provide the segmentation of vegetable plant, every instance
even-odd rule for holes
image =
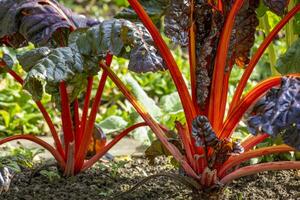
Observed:
[[[299,96],[300,70],[296,55],[299,40],[294,39],[292,44],[285,54],[277,62],[278,71],[289,72],[284,76],[274,76],[256,85],[253,89],[243,96],[243,92],[251,74],[262,55],[275,38],[281,29],[298,13],[300,6],[298,2],[290,2],[293,6],[287,12],[288,1],[264,1],[265,7],[283,18],[266,37],[256,52],[250,57],[250,52],[255,40],[255,34],[258,21],[256,10],[262,2],[249,0],[223,1],[190,1],[186,0],[178,1],[141,1],[129,0],[131,7],[124,10],[118,16],[142,21],[150,33],[167,66],[179,94],[186,118],[186,124],[176,123],[176,131],[179,136],[179,146],[178,140],[174,142],[174,137],[169,138],[167,133],[146,111],[108,66],[102,66],[119,88],[130,101],[162,143],[167,151],[175,158],[188,176],[194,178],[203,188],[211,188],[230,183],[233,179],[267,170],[300,169],[300,163],[293,161],[272,162],[243,167],[238,167],[241,163],[255,157],[277,153],[299,150]],[[175,43],[189,49],[191,96],[170,50],[157,29],[157,16],[165,15],[165,34]],[[232,100],[227,108],[227,97],[230,74],[234,65],[243,68],[244,72],[237,86]],[[232,134],[243,116],[247,117],[249,130],[254,136],[246,139],[240,143],[231,139]],[[250,150],[271,135],[275,137],[281,135],[287,145],[281,145]],[[271,70],[277,73],[276,69]]]
[[[243,91],[255,66],[265,50],[283,27],[300,10],[300,5],[296,3],[292,9],[285,14],[288,1],[264,1],[269,9],[279,15],[285,15],[270,33],[250,59],[250,52],[255,40],[255,33],[258,20],[255,11],[260,2],[256,0],[217,1],[160,0],[146,1],[128,0],[131,7],[125,9],[113,19],[99,22],[80,17],[62,7],[53,0],[23,1],[2,1],[6,11],[16,7],[20,8],[4,17],[0,17],[0,23],[7,23],[9,18],[12,29],[2,31],[0,36],[3,44],[13,47],[20,46],[29,41],[35,43],[39,47],[18,57],[19,62],[27,73],[25,80],[21,79],[10,67],[10,58],[3,57],[1,66],[19,81],[27,91],[29,91],[44,115],[49,126],[56,144],[55,148],[31,135],[14,136],[2,140],[0,144],[15,139],[28,139],[39,143],[52,153],[67,177],[90,167],[110,148],[124,136],[138,127],[149,126],[171,155],[176,159],[186,175],[197,181],[202,188],[209,188],[229,183],[233,179],[267,170],[300,169],[300,162],[290,161],[268,163],[238,168],[239,164],[249,159],[269,154],[299,150],[299,107],[300,101],[299,92],[300,78],[298,62],[292,62],[293,66],[285,66],[294,70],[286,76],[274,76],[260,83],[243,97]],[[186,124],[175,122],[177,142],[167,137],[170,131],[155,120],[115,73],[111,66],[113,56],[130,59],[128,69],[138,73],[162,70],[169,70],[180,97],[186,120]],[[109,144],[100,146],[99,151],[89,160],[85,161],[88,146],[94,130],[96,116],[104,86],[108,77],[112,80],[145,121],[129,127],[122,132]],[[160,18],[165,15],[165,33],[175,43],[188,48],[189,54],[191,95],[175,60],[156,26],[161,26]],[[40,102],[44,92],[51,94],[57,108],[61,110],[64,145],[60,142],[55,128]],[[251,110],[248,122],[250,131],[255,135],[239,143],[230,139],[233,132],[241,119],[250,108]],[[226,109],[230,72],[235,65],[245,69],[228,109]],[[282,135],[287,145],[282,145],[251,150],[257,144],[269,136]],[[93,78],[98,72],[102,68],[101,80],[89,114],[88,112],[90,94]],[[297,59],[297,42],[285,54],[286,60]],[[77,96],[84,92],[85,98],[81,114]],[[29,23],[35,20],[41,20],[42,24],[34,28]],[[39,16],[54,16],[53,21],[43,17]]]
[[[115,144],[132,130],[145,125],[144,122],[134,124],[123,131],[107,145],[105,134],[99,126],[95,125],[95,121],[107,76],[106,72],[102,73],[94,100],[90,102],[94,76],[97,75],[102,65],[110,65],[113,55],[129,59],[129,70],[143,72],[165,69],[164,62],[153,45],[154,43],[150,35],[141,23],[134,23],[124,19],[116,19],[100,21],[79,15],[64,7],[55,1],[49,0],[12,1],[2,0],[0,4],[1,13],[0,18],[0,44],[12,48],[22,47],[32,42],[37,48],[16,56],[26,74],[25,79],[15,72],[13,59],[6,53],[1,60],[1,72],[7,72],[29,92],[43,115],[49,127],[56,146],[52,146],[31,134],[14,135],[1,140],[0,144],[19,139],[30,140],[42,146],[51,152],[56,160],[61,171],[66,176],[71,176],[89,168]],[[53,123],[46,109],[41,102],[45,93],[50,94],[55,107],[61,114],[61,124],[56,125],[62,127],[62,138],[59,137],[59,132]],[[78,97],[84,95],[83,102],[79,102]]]

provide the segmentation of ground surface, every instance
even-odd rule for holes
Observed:
[[[91,169],[75,177],[66,179],[50,176],[50,177],[39,175],[33,178],[30,184],[28,181],[30,174],[29,170],[15,176],[9,192],[0,196],[0,199],[15,200],[46,200],[50,199],[57,200],[84,200],[115,199],[114,196],[120,192],[128,189],[144,177],[161,172],[169,172],[176,173],[177,171],[164,159],[157,160],[157,166],[149,166],[147,160],[138,158],[130,161],[119,161],[115,163],[103,164],[98,164]],[[233,182],[223,193],[222,199],[253,199],[257,200],[274,199],[280,199],[284,200],[291,199],[300,199],[300,178],[299,171],[291,170],[290,171],[274,172],[268,172],[253,176],[245,177]],[[160,177],[151,181],[128,195],[122,195],[120,199],[177,199],[192,199],[193,191],[186,187],[168,178]],[[50,182],[49,178],[53,179]]]

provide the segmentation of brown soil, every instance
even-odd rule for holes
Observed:
[[[115,199],[114,196],[120,192],[125,191],[145,177],[154,174],[163,172],[178,173],[165,159],[158,160],[156,166],[149,166],[147,160],[138,158],[130,161],[121,161],[107,164],[99,163],[91,169],[75,177],[67,178],[57,178],[51,181],[45,176],[39,175],[33,178],[30,184],[28,181],[31,171],[25,171],[15,176],[11,185],[9,192],[1,195],[0,199],[15,200],[75,200],[84,200]],[[299,171],[291,170],[286,171],[274,172],[267,172],[252,176],[245,177],[235,181],[226,188],[220,197],[223,199],[256,199],[254,200],[279,199],[285,200],[292,199],[300,199],[300,178]],[[180,199],[184,200],[191,199],[195,192],[183,185],[179,184],[175,181],[165,177],[160,177],[150,181],[133,192],[126,195],[122,195],[120,199],[151,199],[156,200],[160,199],[164,200],[169,199]],[[196,199],[202,199],[201,197]]]

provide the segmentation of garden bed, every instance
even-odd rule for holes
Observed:
[[[9,192],[2,195],[0,199],[7,199],[11,200],[18,199],[30,200],[35,199],[41,199],[45,200],[52,199],[66,200],[70,199],[75,200],[80,200],[84,199],[91,200],[107,199],[112,198],[121,191],[126,191],[145,177],[153,174],[165,172],[168,173],[177,173],[177,170],[173,168],[166,159],[159,159],[155,166],[150,166],[147,160],[140,158],[134,158],[133,160],[108,163],[99,163],[87,171],[75,177],[65,179],[52,176],[39,175],[35,177],[29,182],[31,171],[28,170],[16,175],[13,180]],[[258,175],[245,177],[235,181],[226,188],[222,196],[222,199],[294,199],[300,198],[300,176],[299,171],[293,170],[287,171],[259,173]],[[120,199],[192,199],[192,195],[195,194],[192,190],[183,185],[179,184],[175,181],[165,177],[160,177],[150,181],[133,192],[126,195],[122,195]]]

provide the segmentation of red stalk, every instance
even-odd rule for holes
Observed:
[[[241,177],[259,173],[259,172],[275,170],[279,170],[296,169],[300,169],[300,162],[294,161],[282,161],[280,162],[275,162],[258,164],[245,167],[239,169],[229,174],[222,179],[221,180],[220,182],[223,184],[228,184],[233,180]]]
[[[245,151],[247,151],[251,149],[258,144],[262,142],[267,138],[270,136],[267,134],[260,134],[256,136],[251,136],[251,137],[246,139],[246,140],[242,142],[242,146],[244,147]]]
[[[16,140],[22,139],[31,141],[38,144],[43,147],[50,152],[57,161],[60,167],[63,169],[65,168],[65,162],[63,158],[60,154],[59,152],[46,142],[32,135],[27,134],[25,135],[18,135],[7,137],[1,140],[0,141],[0,145],[11,141]]]
[[[209,114],[208,116],[212,125],[216,132],[218,132],[220,127],[223,122],[222,113],[219,111],[226,110],[221,108],[222,95],[222,91],[225,84],[224,79],[227,58],[230,39],[233,27],[235,21],[235,17],[243,4],[244,0],[236,0],[233,5],[229,13],[222,31],[219,44],[217,51],[213,76],[211,88],[209,110]]]
[[[35,102],[42,114],[45,120],[48,125],[53,138],[57,149],[61,156],[64,157],[64,153],[61,142],[60,141],[58,135],[51,119],[49,115],[44,107],[40,101],[35,101]],[[9,73],[16,81],[22,85],[23,85],[24,82],[22,78],[12,70],[8,70]],[[6,63],[4,61],[0,61],[0,67],[2,67],[6,66]]]
[[[80,126],[79,111],[79,105],[77,97],[74,101],[74,106],[73,104],[74,110],[74,123],[75,123],[74,127],[75,139],[75,144],[79,142],[77,139],[78,139],[78,137],[80,130]]]
[[[178,92],[182,103],[186,118],[188,126],[189,126],[189,130],[191,130],[191,124],[192,120],[196,117],[196,111],[194,107],[193,108],[193,103],[187,87],[184,81],[182,74],[179,69],[171,52],[167,45],[164,41],[160,34],[160,33],[153,23],[152,21],[143,8],[137,0],[128,0],[128,1],[131,6],[135,11],[139,17],[142,22],[148,30],[152,37],[155,43],[169,70]],[[189,137],[191,136],[186,136]]]
[[[45,120],[48,125],[53,138],[57,149],[61,156],[64,157],[65,157],[65,154],[62,145],[58,136],[58,134],[52,121],[50,117],[45,108],[40,101],[37,101],[35,102],[42,114]]]
[[[88,83],[86,92],[85,97],[83,109],[81,121],[80,127],[80,131],[78,133],[76,141],[79,141],[77,142],[76,143],[76,154],[77,152],[81,143],[84,131],[86,125],[89,107],[90,102],[90,98],[93,84],[93,77],[88,77]]]
[[[16,81],[22,85],[23,85],[24,81],[23,80],[17,73],[10,69],[9,68],[8,72]]]
[[[228,90],[229,86],[230,72],[228,72],[225,74],[224,81],[224,85],[222,91],[222,95],[220,107],[220,120],[221,120],[219,124],[217,124],[221,127],[217,127],[217,130],[220,130],[222,127],[224,121],[224,117],[226,108],[227,100]]]
[[[108,75],[110,78],[116,85],[140,115],[145,121],[151,129],[156,135],[168,150],[181,165],[185,171],[188,175],[197,179],[199,178],[197,174],[195,172],[190,166],[187,162],[186,159],[173,144],[169,143],[167,139],[164,134],[164,132],[151,116],[145,109],[130,92],[122,82],[110,68],[104,65],[102,65],[103,70],[108,73]]]
[[[59,86],[60,90],[61,102],[61,112],[62,126],[64,139],[64,143],[66,155],[68,155],[69,144],[74,141],[74,135],[72,122],[72,118],[70,110],[70,106],[67,92],[65,82],[61,82]]]
[[[133,125],[127,128],[118,135],[108,144],[99,152],[91,158],[91,159],[84,163],[82,170],[84,171],[89,168],[93,165],[107,152],[117,143],[124,137],[129,134],[129,133],[135,129],[140,127],[147,126],[147,123],[143,122],[141,122]]]
[[[95,121],[98,109],[101,99],[104,88],[107,78],[107,73],[108,72],[104,71],[101,78],[93,104],[91,110],[86,126],[82,128],[84,131],[82,139],[83,139],[80,144],[78,151],[76,154],[75,170],[75,174],[81,170],[83,163],[84,165],[84,160],[86,156],[87,150],[94,128]],[[110,66],[112,61],[113,56],[111,55],[107,55],[106,62],[107,65]],[[101,66],[101,62],[99,65]]]
[[[269,45],[279,32],[300,9],[300,4],[298,4],[290,11],[288,13],[275,27],[265,39],[259,48],[250,61],[250,62],[243,75],[234,94],[232,102],[231,101],[229,112],[231,112],[237,105],[242,95],[243,91],[252,72],[262,55]]]
[[[223,12],[223,4],[222,0],[218,0],[218,2],[217,7],[219,11]]]
[[[194,159],[194,154],[192,150],[192,145],[190,139],[189,141],[187,137],[184,136],[188,134],[188,127],[184,126],[179,122],[175,122],[175,126],[177,130],[184,147],[184,149],[186,152],[187,158],[192,167],[192,168],[197,170],[198,167],[195,165],[197,164],[195,158]]]
[[[278,86],[281,84],[281,77],[273,77],[261,82],[244,97],[239,103],[236,107],[233,112],[229,113],[229,114],[219,135],[220,140],[221,139],[230,137],[230,136],[237,125],[245,113],[254,102],[258,99],[270,89],[273,87]]]
[[[191,14],[192,24],[189,31],[189,54],[190,72],[191,86],[192,98],[193,104],[195,109],[198,110],[197,98],[196,87],[196,67],[197,63],[196,58],[196,38],[195,34],[196,26],[194,20],[194,0],[192,0],[191,3]]]
[[[249,151],[241,154],[237,156],[231,156],[223,165],[218,172],[218,176],[219,178],[224,177],[227,171],[243,162],[248,160],[252,158],[258,157],[271,154],[282,153],[292,151],[295,149],[286,145],[280,145],[278,146],[266,147],[254,150]]]

